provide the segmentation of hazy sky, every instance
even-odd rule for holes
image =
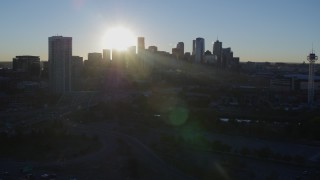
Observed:
[[[306,56],[310,53],[313,43],[316,54],[320,55],[320,0],[190,0],[2,0],[0,4],[0,61],[11,61],[15,55],[35,55],[40,56],[41,60],[47,60],[48,48],[48,36],[60,35],[73,37],[73,55],[83,56],[87,60],[87,52],[102,52],[102,37],[108,28],[118,25],[122,25],[130,29],[138,36],[145,36],[146,47],[154,44],[161,50],[171,52],[171,48],[181,41],[185,43],[186,51],[191,51],[192,40],[198,37],[205,37],[206,49],[212,51],[212,42],[219,38],[223,43],[223,47],[231,47],[235,56],[239,56],[241,61],[269,61],[302,62],[306,60]]]

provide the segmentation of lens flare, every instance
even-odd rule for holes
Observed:
[[[186,108],[182,107],[177,107],[173,109],[169,115],[169,124],[176,126],[178,126],[182,125],[187,121],[188,117],[189,113],[188,115],[188,110]]]

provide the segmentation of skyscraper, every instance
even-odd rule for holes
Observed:
[[[138,44],[137,42],[138,49],[137,47],[138,51],[138,54],[140,54],[141,50],[145,50],[145,41],[144,37],[138,37]]]
[[[203,61],[203,57],[205,49],[205,41],[204,39],[199,37],[200,38],[196,38],[195,45],[195,63],[201,63]]]
[[[77,91],[81,90],[81,80],[83,69],[83,57],[77,56],[72,56],[71,67],[71,87],[72,91]]]
[[[222,42],[221,42],[218,40],[214,42],[213,47],[213,54],[217,56],[217,62],[219,66],[222,66]]]
[[[50,90],[54,93],[59,93],[57,94],[68,92],[71,90],[71,69],[72,47],[72,37],[54,36],[50,37],[49,38],[49,45],[48,43],[49,49],[49,54],[48,58],[49,64],[49,82]]]
[[[184,54],[184,43],[182,42],[178,42],[177,47],[178,48],[180,52],[180,53],[181,58]]]

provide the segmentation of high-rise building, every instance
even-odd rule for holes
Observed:
[[[178,42],[176,49],[177,48],[178,48],[180,52],[180,54],[178,54],[182,57],[184,54],[184,43],[182,42]]]
[[[54,93],[59,93],[57,94],[68,92],[71,90],[71,69],[72,47],[72,37],[54,36],[48,38],[49,42],[48,47],[49,45],[49,54],[48,58],[49,66],[49,82],[50,90]]]
[[[222,62],[221,66],[224,68],[229,68],[230,64],[232,64],[233,58],[233,52],[232,52],[230,47],[228,48],[222,48],[222,55],[221,64]]]
[[[137,47],[138,51],[138,55],[141,51],[141,50],[145,50],[145,41],[144,37],[138,37],[138,44],[137,42],[138,49]]]
[[[193,40],[192,43],[192,55],[195,55],[195,50],[196,44],[196,40]]]
[[[12,63],[14,72],[15,71],[17,71],[25,73],[30,76],[34,76],[36,77],[40,75],[40,60],[39,56],[15,56],[17,57],[13,58],[13,63]]]
[[[214,42],[213,47],[213,54],[216,55],[217,59],[217,62],[220,67],[222,64],[222,42],[221,42],[218,40]]]
[[[71,81],[72,87],[70,88],[74,91],[82,90],[81,89],[81,81],[83,69],[83,57],[77,56],[72,56],[71,69]]]
[[[205,41],[204,39],[199,37],[200,38],[196,38],[195,45],[195,63],[202,63],[203,59],[203,57],[205,49]]]
[[[110,51],[111,53],[110,49],[103,49],[103,61],[110,61],[111,56],[109,55],[111,55]]]

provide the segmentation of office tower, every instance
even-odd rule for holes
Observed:
[[[81,81],[83,69],[83,57],[77,56],[72,56],[71,67],[71,89],[74,91],[79,91],[81,88]]]
[[[49,54],[48,58],[49,64],[49,80],[50,90],[54,93],[59,93],[57,94],[68,92],[71,90],[71,73],[70,69],[71,69],[72,47],[72,37],[54,36],[50,37],[49,38]]]
[[[144,37],[138,37],[138,44],[137,42],[138,50],[138,54],[142,52],[141,51],[145,50],[145,41]]]
[[[195,55],[195,50],[196,44],[196,40],[193,40],[192,45],[192,55]]]
[[[221,42],[218,40],[214,42],[213,47],[213,54],[216,55],[217,59],[217,62],[219,66],[222,66],[222,42]]]
[[[111,53],[110,49],[103,49],[103,61],[109,61],[111,57],[110,55],[111,55],[110,51]]]
[[[182,42],[180,42],[178,43],[176,48],[179,49],[179,53],[180,51],[179,55],[181,58],[184,54],[184,43]]]
[[[205,42],[203,38],[196,38],[195,47],[195,63],[201,63],[203,61],[203,57],[205,48]]]
[[[26,75],[31,76],[38,77],[40,74],[40,60],[39,56],[15,56],[17,57],[13,58],[13,64],[12,62],[13,68],[13,70],[16,71],[26,73]]]

